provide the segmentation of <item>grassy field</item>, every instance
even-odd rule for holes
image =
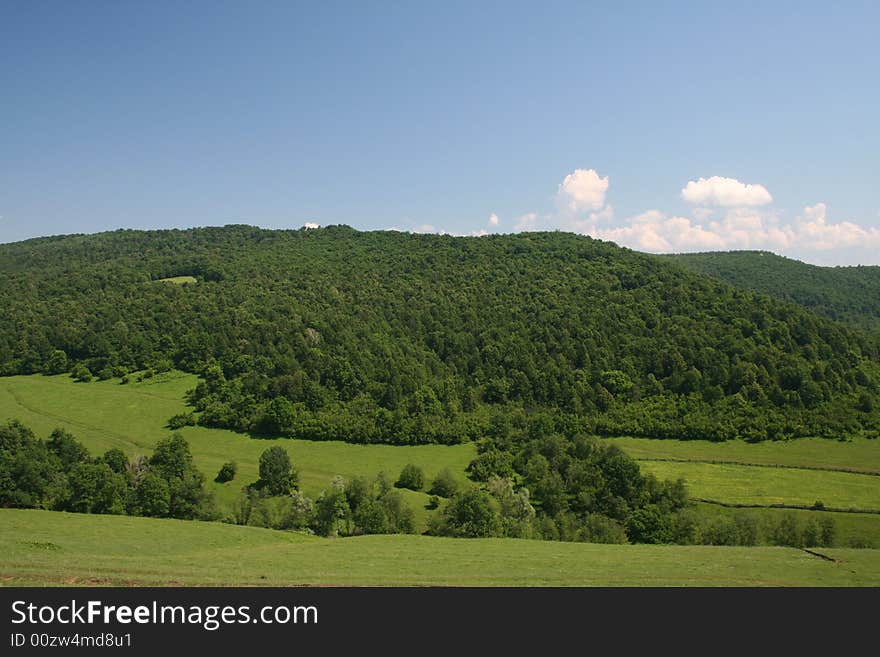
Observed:
[[[172,432],[164,426],[171,416],[186,411],[184,393],[195,386],[197,377],[176,372],[120,386],[118,379],[91,383],[75,383],[68,375],[44,376],[40,375],[0,378],[0,423],[17,417],[44,439],[56,426],[68,429],[95,455],[114,447],[120,448],[131,457],[150,453],[156,442]],[[372,477],[383,471],[394,480],[407,462],[422,466],[428,482],[441,470],[448,467],[464,482],[464,470],[476,454],[474,445],[443,446],[439,445],[412,446],[358,445],[335,441],[325,442],[284,439],[254,439],[230,431],[186,426],[179,431],[189,442],[196,464],[205,473],[220,508],[230,508],[243,485],[257,480],[259,455],[271,446],[280,445],[287,450],[300,475],[300,486],[306,494],[316,498],[335,475]],[[428,498],[427,494],[403,491],[423,526],[429,513],[424,508]],[[237,462],[238,472],[234,481],[220,485],[212,481],[222,464],[229,460]]]
[[[681,459],[695,461],[731,462],[802,467],[835,468],[873,472],[880,472],[880,440],[856,439],[844,442],[817,438],[807,438],[788,441],[770,441],[750,444],[740,440],[722,442],[669,440],[623,437],[606,439],[619,446],[636,459]]]
[[[190,276],[178,276],[174,277],[171,277],[159,279],[153,282],[163,282],[181,285],[186,284],[192,284],[197,283],[197,278]]]
[[[793,548],[740,548],[685,546],[614,546],[502,539],[449,539],[420,536],[371,536],[341,539],[321,539],[299,534],[221,524],[115,516],[93,516],[42,511],[0,509],[0,582],[6,585],[404,585],[509,586],[880,586],[880,550],[820,549],[832,562]]]
[[[693,462],[640,461],[640,468],[662,479],[682,477],[686,480],[689,494],[693,497],[738,504],[769,504],[811,505],[820,500],[826,507],[880,510],[880,477],[851,473],[772,468]]]

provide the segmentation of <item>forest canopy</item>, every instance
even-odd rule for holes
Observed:
[[[187,230],[131,231],[34,239],[0,247],[0,375],[69,372],[82,382],[178,368],[203,377],[188,397],[194,413],[173,419],[180,426],[195,422],[259,434],[401,444],[474,441],[508,426],[539,427],[542,435],[557,433],[624,434],[660,437],[761,440],[813,435],[875,434],[880,424],[878,341],[876,336],[825,318],[797,306],[687,270],[677,264],[583,236],[564,233],[526,233],[472,238],[392,232],[359,232],[346,226],[280,231],[237,225]]]

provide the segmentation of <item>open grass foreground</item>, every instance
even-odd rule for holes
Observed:
[[[6,585],[167,585],[464,586],[880,586],[880,550],[819,549],[831,561],[796,548],[623,545],[602,545],[504,539],[453,539],[408,535],[323,539],[294,533],[222,524],[119,516],[94,516],[43,511],[0,509],[0,582]]]

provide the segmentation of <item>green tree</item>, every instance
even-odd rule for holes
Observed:
[[[802,547],[802,533],[796,516],[792,513],[785,513],[781,517],[772,532],[772,540],[775,545],[795,547]]]
[[[424,485],[424,474],[421,468],[412,464],[406,464],[403,468],[398,479],[394,485],[399,488],[403,488],[416,491],[420,491]]]
[[[313,522],[315,511],[315,506],[312,500],[299,491],[293,490],[290,495],[283,498],[281,518],[279,529],[303,529],[309,526]]]
[[[335,536],[346,532],[349,517],[351,512],[345,495],[344,484],[341,478],[336,477],[330,487],[322,492],[315,504],[315,516],[312,524],[315,532],[323,536]]]
[[[166,517],[170,514],[171,502],[171,494],[168,482],[156,473],[148,471],[142,477],[134,490],[134,499],[133,510],[136,515],[152,517]]]
[[[128,492],[127,480],[122,475],[115,473],[107,463],[79,463],[72,468],[68,478],[70,489],[70,495],[65,505],[68,510],[81,513],[110,514],[125,514],[125,502]]]
[[[430,488],[427,494],[447,498],[452,497],[458,489],[459,485],[457,480],[449,468],[445,468],[439,472],[433,480]]]
[[[634,543],[671,543],[673,536],[673,528],[671,516],[656,505],[647,505],[631,512],[627,519],[626,528],[629,539]]]
[[[819,545],[825,547],[829,547],[835,544],[836,530],[834,519],[829,515],[825,515],[820,521],[820,528]]]
[[[57,455],[61,463],[62,468],[66,471],[74,467],[75,465],[89,461],[89,454],[87,449],[80,443],[76,440],[74,436],[65,430],[60,428],[54,430],[51,434],[47,442],[47,446],[53,453]]]
[[[218,483],[225,483],[234,479],[237,469],[236,463],[231,461],[223,464],[215,477],[214,481]]]
[[[32,508],[52,508],[62,505],[68,493],[67,482],[63,472],[59,458],[49,450],[44,442],[36,439],[33,432],[18,421],[11,421],[5,426],[0,426],[0,506],[5,507]]]
[[[44,367],[46,373],[53,375],[61,374],[67,371],[68,367],[68,361],[66,353],[60,349],[55,349],[47,361]]]
[[[77,382],[88,382],[92,380],[93,376],[89,368],[82,363],[77,363],[71,371],[71,375]]]
[[[110,468],[115,473],[127,476],[128,472],[129,462],[127,457],[123,451],[118,448],[112,448],[107,450],[101,458]]]
[[[259,485],[270,495],[285,495],[290,493],[291,489],[297,488],[298,474],[292,466],[287,450],[279,446],[273,446],[262,453],[259,460],[259,470],[260,480]]]
[[[197,517],[206,498],[204,487],[204,477],[194,464],[188,443],[178,432],[169,437],[158,442],[149,461],[150,469],[167,482],[170,496],[168,515],[175,518],[190,519]]]
[[[488,537],[497,535],[500,529],[500,523],[498,515],[497,504],[487,492],[475,487],[469,487],[453,496],[442,512],[442,523],[434,528],[434,532],[450,536],[470,538]]]

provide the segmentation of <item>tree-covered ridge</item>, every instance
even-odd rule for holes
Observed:
[[[767,252],[755,251],[735,251],[674,255],[666,256],[695,271],[713,276],[737,286],[768,294],[777,298],[796,303],[822,315],[857,327],[874,331],[880,330],[880,266],[822,267],[808,264]]]
[[[499,415],[517,422],[546,415],[547,432],[757,439],[877,430],[878,346],[875,339],[795,306],[685,270],[676,264],[585,237],[563,233],[533,233],[472,238],[392,232],[359,232],[341,225],[315,230],[271,231],[245,226],[178,231],[130,231],[40,239],[0,246],[0,373],[72,372],[80,378],[118,376],[132,370],[179,368],[203,374],[204,380],[190,396],[197,418],[176,420],[308,438],[397,443],[454,442],[482,437]],[[196,284],[172,285],[159,279],[194,276]]]

